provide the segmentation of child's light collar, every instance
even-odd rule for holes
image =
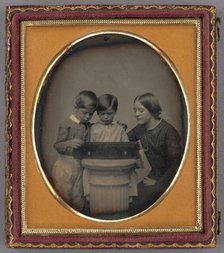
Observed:
[[[80,123],[80,121],[75,115],[71,114],[69,118],[74,122],[78,124]]]

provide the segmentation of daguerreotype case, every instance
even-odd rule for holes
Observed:
[[[7,8],[7,53],[6,57],[7,135],[7,243],[9,247],[56,248],[180,248],[216,247],[216,135],[215,103],[216,97],[216,9],[211,6],[108,6],[12,6]]]

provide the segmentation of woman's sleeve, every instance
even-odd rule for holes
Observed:
[[[135,132],[135,129],[134,128],[127,133],[127,134],[129,141],[137,141],[138,140]]]
[[[177,129],[169,129],[166,136],[166,143],[169,155],[173,157],[178,157],[182,155],[182,151],[181,140],[180,136],[176,130]]]
[[[169,164],[170,169],[176,172],[180,164],[182,158],[183,152],[182,146],[181,144],[181,140],[180,136],[175,128],[171,128],[167,131],[166,136],[166,143],[167,157]]]

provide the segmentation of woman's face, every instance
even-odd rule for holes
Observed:
[[[151,113],[140,103],[136,101],[134,104],[134,110],[136,118],[138,122],[138,124],[142,125],[144,124],[148,124],[153,117]]]

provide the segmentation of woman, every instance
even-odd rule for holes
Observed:
[[[134,213],[144,210],[152,204],[162,195],[169,185],[174,177],[180,164],[182,156],[181,138],[176,129],[170,124],[160,117],[162,109],[156,96],[150,93],[146,93],[136,97],[134,101],[134,111],[138,124],[128,133],[129,141],[140,141],[146,156],[152,168],[147,177],[144,178],[143,181],[138,184],[138,197],[135,198],[131,206],[131,211]]]

